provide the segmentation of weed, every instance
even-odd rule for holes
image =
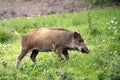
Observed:
[[[88,28],[90,29],[90,33],[94,35],[97,35],[99,32],[97,28],[95,27],[93,27],[91,19],[90,13],[86,14],[88,15]]]
[[[73,80],[72,76],[72,72],[68,71],[67,71],[60,70],[56,72],[59,77],[60,75],[60,80]]]

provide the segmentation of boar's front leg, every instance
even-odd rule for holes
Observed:
[[[63,50],[62,53],[65,57],[65,61],[69,59],[69,55],[67,50]]]
[[[62,60],[63,60],[62,55],[61,56],[62,52],[62,51],[63,50],[59,49],[54,50],[56,51],[56,55],[57,54],[59,59]]]
[[[36,62],[36,57],[39,51],[35,49],[32,51],[32,53],[30,57],[33,62]]]

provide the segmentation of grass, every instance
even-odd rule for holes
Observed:
[[[95,10],[81,11],[83,12],[66,13],[60,14],[48,15],[33,17],[29,17],[25,18],[25,17],[18,18],[7,20],[1,20],[0,23],[0,80],[119,80],[120,78],[120,26],[120,19],[119,15],[120,13],[120,9],[118,8],[104,8],[106,9]],[[39,52],[39,54],[37,57],[38,64],[36,65],[33,64],[29,57],[30,53],[23,59],[20,65],[18,71],[15,67],[16,59],[21,47],[20,46],[20,38],[13,33],[12,34],[12,30],[15,30],[22,34],[26,33],[34,29],[40,28],[44,28],[45,27],[57,27],[69,29],[69,30],[74,31],[80,30],[81,34],[86,41],[86,44],[90,50],[90,54],[82,54],[81,52],[73,51],[69,51],[70,56],[70,60],[66,62],[60,62],[54,52],[50,52],[44,53]],[[88,19],[88,12],[90,15],[90,19],[91,23],[89,24]],[[88,25],[90,25],[91,25],[92,29],[90,29]]]

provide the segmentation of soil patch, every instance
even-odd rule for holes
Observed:
[[[0,19],[6,19],[18,17],[24,16],[28,17],[29,16],[34,16],[38,15],[53,14],[67,12],[71,12],[85,10],[90,8],[91,7],[86,4],[84,3],[86,3],[85,0],[0,0]]]

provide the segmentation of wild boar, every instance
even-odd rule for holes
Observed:
[[[20,54],[19,54],[17,59],[16,66],[18,68],[20,62],[28,52],[32,51],[32,53],[30,57],[33,62],[36,62],[36,57],[39,51],[42,52],[54,51],[57,55],[58,55],[59,59],[63,59],[61,55],[63,54],[65,58],[64,59],[64,60],[68,60],[69,58],[68,50],[76,50],[80,51],[84,53],[88,53],[89,51],[84,42],[84,41],[79,32],[76,31],[74,32],[64,29],[60,28],[44,28],[40,29],[34,30],[28,33],[21,36],[22,37],[21,44],[22,48]]]

